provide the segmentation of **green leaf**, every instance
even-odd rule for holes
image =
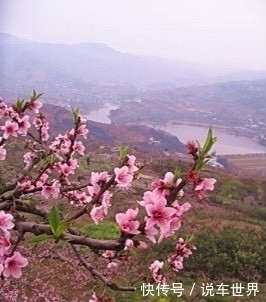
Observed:
[[[39,93],[38,95],[37,93],[36,99],[40,98],[44,93]]]
[[[55,206],[53,206],[50,210],[48,214],[48,219],[50,227],[54,235],[56,235],[56,231],[58,227],[60,224],[60,214],[58,208]]]
[[[29,243],[36,243],[49,239],[54,238],[54,236],[52,235],[43,234],[39,235],[30,237],[27,241]]]
[[[203,161],[203,159],[202,159],[198,161],[196,167],[195,166],[195,171],[197,171],[201,170],[204,164]]]
[[[203,155],[209,154],[208,153],[214,144],[217,140],[217,138],[215,137],[213,137],[212,129],[210,128],[208,131],[208,133],[203,147],[202,150],[201,149]]]
[[[182,169],[181,168],[177,166],[175,169],[174,174],[174,178],[173,182],[175,183],[178,179],[179,178],[181,177],[182,173]]]
[[[192,242],[190,241],[194,240],[195,236],[193,234],[189,236],[185,241],[187,243]]]
[[[59,224],[56,229],[56,237],[60,237],[61,234],[69,227],[69,223],[65,222],[63,222]]]
[[[203,166],[209,162],[210,158],[205,158],[203,161]]]
[[[33,102],[37,100],[37,99],[43,95],[43,93],[37,93],[35,89],[34,89],[30,98],[30,101]]]
[[[25,104],[23,103],[25,103],[24,99],[20,100],[18,97],[16,104],[16,107],[19,112],[22,112],[24,110]]]
[[[33,102],[36,100],[36,94],[37,96],[35,89],[34,89],[30,98],[30,101]]]
[[[124,145],[122,144],[119,148],[119,156],[120,160],[122,160],[127,156],[129,149],[130,148],[126,145]]]
[[[74,123],[77,123],[78,122],[79,114],[79,109],[77,109],[71,108],[72,112],[73,120],[74,118]]]

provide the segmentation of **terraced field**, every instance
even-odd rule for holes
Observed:
[[[266,175],[266,153],[260,153],[256,154],[249,154],[243,155],[239,154],[233,155],[225,155],[225,156],[229,163],[230,163],[238,168],[242,170],[248,171],[250,173],[255,174],[259,173],[263,175]]]

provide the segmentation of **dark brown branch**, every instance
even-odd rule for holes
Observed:
[[[49,212],[39,209],[38,209],[33,205],[28,204],[24,203],[23,202],[18,200],[17,202],[16,200],[16,210],[26,213],[33,214],[40,217],[45,218],[47,217],[47,213]]]
[[[5,201],[10,201],[14,199],[15,197],[16,199],[18,198],[22,195],[32,194],[33,193],[39,192],[43,189],[40,187],[38,188],[28,189],[28,190],[23,188],[19,188],[15,191],[8,194],[4,196],[5,195],[0,196],[0,204]],[[66,192],[74,190],[78,190],[84,188],[88,186],[87,182],[86,184],[79,185],[73,184],[75,185],[66,186],[61,189],[61,192]]]
[[[100,280],[107,286],[113,290],[118,291],[129,291],[133,292],[137,290],[135,287],[128,287],[120,286],[103,276],[101,273],[94,269],[94,267],[83,258],[79,253],[76,248],[76,247],[71,244],[71,246],[75,254],[80,261],[83,266],[91,273],[93,277],[98,279]]]
[[[0,204],[0,210],[8,210],[10,207],[10,202],[6,201],[5,201],[1,203]]]
[[[20,231],[17,239],[15,243],[12,248],[11,253],[10,251],[10,256],[14,254],[13,253],[17,250],[16,249],[21,241],[23,240],[24,236],[24,232],[22,231],[21,233]]]
[[[22,212],[36,215],[37,216],[44,218],[46,218],[47,214],[47,212],[39,209],[36,209],[36,207],[32,205],[24,203],[21,201],[20,200],[16,200],[15,203],[16,210]],[[0,203],[0,210],[10,210],[13,205],[13,203],[10,199],[10,201],[6,201],[2,203]]]
[[[36,158],[31,161],[30,165],[29,165],[23,168],[22,175],[21,175],[12,183],[0,190],[0,195],[13,190],[17,187],[17,183],[23,180],[24,178],[31,170],[37,163]]]
[[[28,132],[27,135],[35,141],[40,144],[42,144],[43,143],[41,139],[37,139],[32,133]]]
[[[96,250],[112,250],[116,251],[123,250],[124,246],[124,244],[118,240],[105,240],[95,239],[82,235],[75,235],[68,232],[64,232],[61,237],[62,240],[66,239],[69,243],[74,244],[87,246],[91,249]],[[28,232],[37,235],[43,234],[52,235],[52,232],[49,225],[45,224],[38,224],[34,222],[30,222],[20,221],[16,220],[18,221],[15,221],[15,229],[21,232]]]
[[[74,214],[71,216],[65,219],[64,222],[69,222],[75,220],[87,212],[88,208],[89,207],[94,204],[98,203],[100,199],[104,192],[110,188],[114,181],[115,177],[115,175],[113,175],[108,182],[106,182],[99,192],[91,201],[91,202],[86,205]]]
[[[94,204],[98,203],[100,199],[104,192],[108,190],[111,187],[115,180],[115,174],[113,174],[109,180],[109,181],[105,183],[97,195],[92,199],[90,203],[86,205],[74,214],[71,216],[65,219],[64,222],[70,222],[74,220],[75,220],[83,215],[87,212],[89,206]],[[128,158],[127,155],[122,162],[120,166],[120,168],[124,166],[127,162]]]
[[[167,199],[169,204],[170,204],[175,201],[178,193],[181,189],[183,189],[186,184],[186,180],[182,179],[182,180],[177,187],[174,188],[171,192],[168,198]]]

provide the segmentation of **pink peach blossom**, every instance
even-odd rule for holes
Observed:
[[[158,230],[154,227],[153,226],[148,228],[146,227],[145,226],[144,233],[146,238],[147,238],[154,243],[156,243],[155,235],[159,234],[158,233]]]
[[[3,131],[4,130],[3,138],[6,139],[8,139],[10,135],[17,137],[17,131],[19,128],[18,124],[16,122],[12,122],[8,120],[8,121],[5,122],[5,125],[0,127]]]
[[[66,154],[70,152],[71,143],[71,139],[70,141],[67,137],[63,137],[63,138],[60,144],[60,151],[64,154]]]
[[[171,187],[173,185],[174,175],[172,172],[167,172],[164,177],[164,180],[163,181],[166,186]]]
[[[127,155],[127,159],[128,157],[127,161],[126,165],[127,165],[129,169],[129,173],[133,174],[135,172],[139,169],[138,168],[135,164],[136,161],[136,157],[133,155]]]
[[[77,134],[83,136],[85,138],[86,138],[89,131],[86,127],[86,124],[84,124],[80,126],[79,127],[77,130]]]
[[[215,184],[217,180],[214,178],[204,178],[195,188],[195,190],[199,195],[203,195],[205,191],[209,190],[212,191],[214,190],[214,184]]]
[[[184,268],[183,263],[184,258],[180,256],[173,255],[169,257],[168,258],[168,262],[170,263],[171,267],[172,270],[176,272],[178,272]]]
[[[160,283],[165,283],[166,281],[165,277],[161,274],[160,275],[160,270],[161,270],[164,264],[163,262],[159,262],[158,260],[155,260],[150,266],[149,268],[152,274],[152,277],[155,282]]]
[[[74,171],[72,167],[67,163],[62,163],[64,164],[60,164],[58,165],[60,170],[61,170],[61,171],[65,176],[69,176],[70,174],[74,174]]]
[[[109,173],[105,171],[103,172],[92,172],[91,175],[91,184],[93,185],[97,184],[100,185],[108,181],[110,177],[108,174]]]
[[[104,209],[102,205],[100,206],[95,206],[94,204],[94,206],[90,212],[90,215],[95,224],[97,224],[101,221],[103,220],[104,216]]]
[[[148,215],[149,216],[146,222],[146,228],[148,229],[152,226],[156,225],[160,228],[163,233],[165,233],[169,230],[170,226],[170,221],[171,217],[175,214],[176,210],[174,208],[170,207],[166,207],[167,202],[165,198],[162,198],[158,200],[152,205],[152,204],[147,205],[145,208]]]
[[[38,181],[36,183],[36,187],[38,187],[38,188],[43,186],[46,182],[49,176],[48,174],[44,173],[38,178]]]
[[[127,239],[125,243],[125,247],[124,250],[127,250],[133,247],[134,247],[134,241],[130,239]]]
[[[43,124],[43,120],[41,118],[37,116],[38,117],[35,117],[32,123],[38,131],[39,128],[40,130],[40,128]]]
[[[18,186],[24,189],[25,189],[29,190],[34,189],[34,185],[33,187],[31,180],[27,180],[23,182],[18,182]]]
[[[169,223],[169,230],[166,232],[161,231],[160,238],[159,236],[158,243],[159,243],[165,238],[169,237],[175,234],[176,231],[180,229],[181,225],[181,221],[179,217],[174,217],[176,218],[172,218]]]
[[[5,255],[8,250],[9,249],[11,245],[10,238],[10,233],[6,231],[2,232],[4,233],[3,236],[0,237],[0,257]]]
[[[109,258],[107,259],[115,257],[115,251],[110,250],[106,250],[103,254],[102,252],[102,256],[105,258]]]
[[[68,162],[68,163],[73,170],[74,170],[79,167],[79,165],[77,159],[73,158],[70,158]]]
[[[18,127],[19,125],[18,133],[24,136],[26,135],[28,130],[31,126],[30,122],[29,121],[29,117],[28,115],[24,115],[18,118]]]
[[[161,179],[153,181],[151,185],[153,189],[154,193],[164,197],[167,195],[169,195],[170,190],[169,189],[173,186],[174,174],[171,172],[167,172],[164,177],[164,179]]]
[[[30,151],[28,152],[27,152],[23,155],[23,159],[24,163],[29,164],[34,156],[34,153]]]
[[[175,201],[171,204],[172,207],[176,209],[176,213],[175,213],[174,217],[179,217],[183,215],[183,213],[184,213],[190,209],[191,208],[191,204],[187,202],[181,205],[179,204],[177,200]]]
[[[143,196],[143,200],[141,201],[137,201],[140,205],[144,207],[149,204],[153,204],[160,199],[164,198],[163,196],[159,195],[154,191],[146,191]]]
[[[84,155],[85,146],[83,145],[82,141],[75,141],[73,145],[73,150],[77,152],[81,155]]]
[[[91,302],[101,302],[101,300],[96,296],[95,292],[94,292],[90,300],[88,301]]]
[[[48,128],[43,126],[41,132],[41,137],[42,141],[48,141],[49,137],[48,130]]]
[[[190,140],[184,145],[187,147],[188,151],[188,153],[192,155],[196,155],[196,154],[198,151],[199,145],[196,141]]]
[[[112,261],[113,262],[109,262],[107,265],[107,269],[112,270],[116,269],[118,265],[117,263]]]
[[[28,260],[21,255],[20,252],[14,252],[14,254],[10,257],[5,258],[3,276],[6,277],[12,276],[15,278],[20,278],[22,275],[21,267],[22,268],[28,265]]]
[[[76,193],[75,196],[78,201],[79,204],[85,204],[91,202],[92,198],[89,196],[87,196],[85,192],[81,192],[83,193]]]
[[[152,273],[158,273],[161,268],[163,267],[164,263],[163,261],[161,262],[157,260],[155,260],[150,266],[149,268]]]
[[[102,197],[102,201],[101,201],[102,203],[105,215],[107,215],[107,211],[110,206],[111,208],[111,199],[113,195],[114,194],[111,194],[108,190],[104,192]]]
[[[43,105],[41,101],[36,100],[32,102],[28,105],[28,107],[29,109],[33,111],[34,111],[34,113],[38,114],[39,112],[39,110]]]
[[[4,211],[0,211],[0,229],[5,232],[6,230],[10,230],[11,229],[15,226],[13,222],[12,221],[14,218],[11,214],[7,213],[7,215]]]
[[[136,210],[130,209],[129,209],[125,212],[127,213],[120,213],[116,214],[115,218],[117,223],[118,223],[121,230],[126,233],[131,234],[139,234],[140,232],[138,229],[138,228],[140,224],[138,220],[136,220],[136,217],[138,213],[138,208],[134,209]]]
[[[59,184],[58,181],[54,181],[52,185],[45,185],[42,187],[42,191],[41,193],[43,197],[47,199],[51,196],[55,198],[57,198],[59,194],[60,190],[59,188]]]
[[[148,244],[146,242],[139,240],[137,240],[136,243],[136,247],[140,249],[147,249],[148,248]]]
[[[133,175],[131,173],[130,175],[129,168],[126,166],[121,167],[123,168],[116,168],[114,169],[115,175],[115,180],[117,183],[119,187],[121,187],[125,188],[129,186],[130,186],[131,183],[133,179]]]
[[[183,197],[184,193],[184,191],[182,188],[180,191],[179,189],[178,196],[179,198]],[[178,186],[182,181],[181,177],[180,179],[179,177],[176,182],[176,186]]]
[[[101,189],[101,188],[97,183],[92,186],[87,186],[87,190],[90,195],[91,196],[93,197],[99,193]]]

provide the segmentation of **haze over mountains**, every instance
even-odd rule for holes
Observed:
[[[21,85],[37,87],[45,83],[53,87],[56,85],[60,86],[65,85],[71,87],[75,87],[75,85],[83,85],[91,82],[96,83],[115,84],[119,85],[127,83],[140,87],[153,85],[172,86],[176,87],[207,84],[214,82],[220,82],[234,80],[250,80],[266,78],[266,71],[260,71],[240,70],[224,74],[217,75],[219,71],[214,75],[206,72],[202,67],[184,62],[173,61],[166,59],[144,56],[138,56],[117,51],[104,44],[91,43],[69,44],[56,44],[36,42],[22,39],[16,37],[8,34],[0,33],[0,47],[1,51],[0,62],[1,67],[0,74],[1,87],[3,91],[12,84],[13,90],[18,90]]]
[[[167,124],[169,120],[179,123],[221,127],[238,135],[244,135],[264,145],[266,134],[265,104],[266,71],[239,70],[224,74],[220,69],[212,73],[202,67],[185,62],[171,61],[167,59],[134,55],[117,51],[104,44],[91,43],[69,44],[54,44],[24,40],[8,34],[0,34],[0,94],[5,100],[10,101],[17,97],[27,98],[33,89],[45,93],[44,98],[47,103],[62,106],[49,111],[57,114],[51,119],[58,121],[56,117],[62,108],[80,108],[82,114],[86,115],[94,110],[102,107],[107,103],[115,102],[120,108],[109,112],[113,124],[109,125],[90,122],[90,126],[96,134],[91,140],[96,144],[102,144],[106,143],[110,146],[116,146],[123,141],[138,149],[144,150],[171,151],[185,152],[184,145],[179,141],[180,135],[171,133],[169,129],[164,132],[157,129],[158,124]],[[141,126],[143,123],[152,124],[156,129]],[[157,145],[151,144],[151,141],[161,142]]]

